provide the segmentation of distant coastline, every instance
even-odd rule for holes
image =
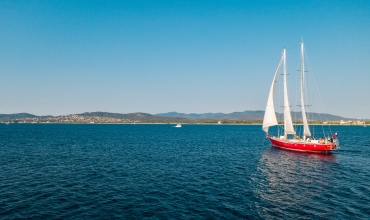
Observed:
[[[66,123],[61,122],[57,122],[47,123],[43,122],[39,123],[27,122],[18,123],[14,122],[6,122],[0,121],[0,124],[26,124],[30,125],[33,124],[37,124],[54,125],[59,124],[80,125],[175,125],[179,123],[127,123],[82,123],[64,122]],[[232,125],[249,126],[262,126],[262,123],[229,123],[225,124],[211,123],[181,123],[184,125],[204,125],[225,126]],[[362,124],[320,124],[314,123],[316,124],[310,124],[308,125],[323,126],[359,126],[370,125],[370,123]],[[297,125],[303,125],[301,124],[294,124]]]
[[[209,124],[260,125],[262,124],[264,111],[256,110],[258,111],[250,111],[227,113],[229,114],[221,113],[188,114],[173,112],[157,114],[140,113],[142,112],[125,114],[104,112],[87,112],[79,114],[72,114],[57,116],[39,116],[27,113],[7,114],[0,114],[0,123],[37,124],[174,124],[178,123],[187,124]],[[326,121],[317,120],[324,114],[314,113],[309,113],[312,117],[310,124],[317,125],[361,125],[370,124],[370,120],[361,120],[363,121],[327,114],[325,115]],[[298,124],[302,123],[299,119],[300,112],[296,112],[297,120],[293,123]],[[282,118],[281,114],[278,118]]]

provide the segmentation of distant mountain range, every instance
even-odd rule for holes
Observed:
[[[206,113],[198,114],[194,113],[188,114],[175,112],[161,113],[152,115],[147,113],[130,113],[126,114],[103,112],[87,112],[79,114],[74,114],[74,115],[94,117],[104,117],[111,118],[126,119],[134,121],[139,121],[143,123],[188,123],[195,122],[218,121],[226,120],[229,121],[237,121],[262,122],[264,115],[264,111],[260,110],[252,111],[248,110],[243,112],[223,113]],[[32,114],[26,113],[19,113],[15,114],[0,114],[0,121],[15,120],[29,118],[42,119],[51,118],[55,117],[50,115],[46,116],[37,116]],[[307,113],[308,119],[311,121],[329,121],[352,120],[357,120],[329,114]],[[301,112],[291,112],[292,117],[294,121],[301,121]],[[282,121],[283,115],[277,112],[277,117],[279,121]],[[54,116],[56,117],[61,117],[59,116]]]
[[[165,117],[154,115],[153,115],[146,113],[136,113],[122,114],[118,113],[100,112],[84,112],[86,113],[76,114],[72,114],[75,115],[93,117],[103,117],[119,119],[127,119],[133,121],[138,121],[144,123],[187,123],[192,121],[190,120],[185,118],[173,117]],[[9,121],[23,119],[43,119],[60,117],[62,116],[39,116],[27,113],[18,113],[14,114],[0,114],[0,121]]]
[[[54,117],[52,116],[37,116],[32,114],[26,113],[16,113],[14,114],[0,114],[0,120],[12,120],[28,118],[41,118]]]
[[[264,116],[264,111],[260,110],[252,111],[248,110],[243,112],[223,113],[209,113],[197,114],[195,113],[187,114],[175,112],[162,113],[156,114],[157,116],[170,117],[176,117],[185,118],[193,120],[205,119],[224,120],[237,120],[258,121],[262,121]],[[346,118],[339,116],[329,114],[325,114],[313,113],[307,112],[307,116],[308,120],[313,121],[331,121],[350,120],[354,120],[352,119]],[[301,112],[291,112],[292,117],[293,121],[301,121],[302,116]],[[283,118],[283,113],[276,113],[278,120]]]
[[[170,117],[178,117],[185,118],[193,120],[205,119],[222,120],[263,120],[264,112],[265,111],[258,110],[256,111],[246,111],[242,112],[224,113],[200,113],[202,114],[192,113],[188,114],[175,112],[162,113],[156,114],[157,116]]]
[[[85,112],[87,113],[78,114],[76,115],[86,116],[90,116],[105,117],[114,118],[127,119],[135,121],[138,121],[146,123],[173,123],[175,122],[182,123],[191,122],[188,119],[179,117],[169,117],[156,115],[152,115],[147,113],[134,113],[122,114],[118,113],[98,112]]]

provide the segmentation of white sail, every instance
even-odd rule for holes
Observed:
[[[302,41],[301,46],[301,55],[302,59],[301,68],[301,105],[302,111],[303,129],[303,136],[311,136],[310,130],[308,124],[305,109],[305,104],[304,100],[305,88],[305,79],[304,60],[304,46]]]
[[[267,133],[270,126],[273,126],[278,124],[276,117],[276,114],[274,108],[274,98],[275,86],[277,83],[278,78],[283,58],[283,53],[282,55],[279,64],[274,76],[271,86],[268,98],[264,116],[262,129]]]
[[[287,87],[286,67],[286,50],[284,47],[283,53],[284,71],[284,130],[285,136],[288,134],[295,134],[295,132],[292,121],[289,103]]]

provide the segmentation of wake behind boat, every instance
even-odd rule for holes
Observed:
[[[278,147],[290,150],[303,151],[323,152],[323,154],[336,149],[339,147],[339,143],[336,132],[333,136],[328,136],[328,138],[321,138],[318,140],[312,135],[308,124],[305,107],[305,77],[304,45],[302,41],[301,46],[301,57],[300,96],[303,127],[302,138],[296,132],[293,125],[290,109],[287,86],[286,59],[286,50],[284,47],[279,64],[272,82],[267,102],[262,128],[266,133],[266,138],[269,139],[272,145]],[[269,127],[278,125],[274,105],[274,99],[275,87],[278,81],[278,77],[280,74],[280,70],[282,66],[284,70],[283,74],[284,88],[284,135],[275,137],[268,134]]]

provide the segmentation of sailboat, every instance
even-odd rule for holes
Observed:
[[[309,151],[326,153],[336,149],[339,143],[336,132],[333,137],[323,138],[317,141],[315,137],[311,138],[311,134],[306,115],[305,106],[305,81],[304,58],[304,45],[302,41],[301,46],[301,62],[300,93],[300,104],[302,113],[303,129],[302,138],[297,135],[293,125],[288,96],[286,65],[286,50],[284,47],[279,64],[274,76],[270,90],[267,102],[262,128],[266,133],[266,138],[269,139],[273,146],[290,150],[301,151]],[[278,77],[280,74],[280,70],[282,66],[284,70],[283,74],[284,90],[284,135],[276,137],[268,135],[269,127],[274,126],[278,124],[274,107],[274,99],[275,87],[278,81]]]

